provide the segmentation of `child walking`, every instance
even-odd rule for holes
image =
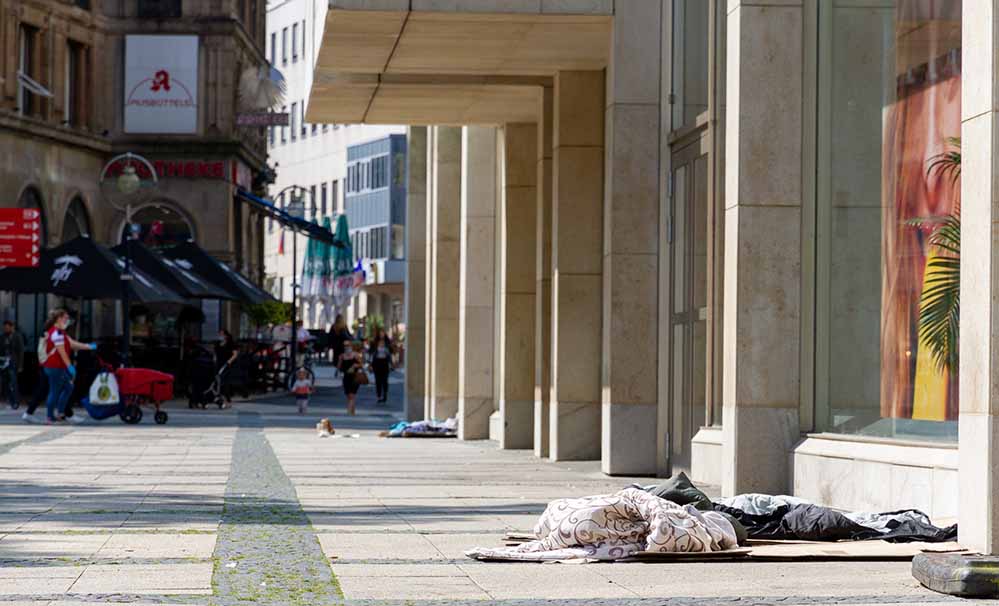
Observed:
[[[307,412],[310,396],[314,390],[312,383],[304,369],[300,369],[296,376],[296,380],[291,389],[295,395],[299,415]]]

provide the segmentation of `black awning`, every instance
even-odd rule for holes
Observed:
[[[212,299],[232,299],[233,297],[229,292],[197,273],[192,269],[187,269],[156,251],[149,248],[140,242],[133,240],[131,246],[131,258],[134,266],[152,276],[175,291],[189,298]],[[111,250],[121,257],[125,256],[126,244],[122,243]]]
[[[238,197],[247,202],[250,206],[290,229],[316,240],[338,247],[343,245],[335,240],[333,232],[314,223],[298,218],[279,208],[271,201],[259,197],[241,189],[237,191]]]
[[[24,293],[49,293],[64,297],[90,299],[122,299],[122,278],[125,262],[110,250],[87,237],[81,236],[55,247],[41,251],[39,266],[35,268],[10,268],[0,269],[0,290]],[[138,267],[132,267],[128,285],[131,301],[147,303],[160,302],[184,303],[183,296]]]
[[[243,275],[213,257],[193,242],[188,242],[161,251],[163,255],[172,260],[185,269],[191,269],[199,275],[228,292],[233,299],[244,303],[257,304],[274,300],[273,296],[259,288]]]

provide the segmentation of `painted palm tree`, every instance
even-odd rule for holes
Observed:
[[[935,249],[934,255],[927,265],[928,273],[920,300],[919,321],[919,340],[926,343],[937,365],[942,370],[957,371],[959,356],[960,277],[960,247],[961,227],[960,208],[958,204],[950,216],[913,219],[912,224],[916,226],[933,226],[928,242]],[[961,176],[961,138],[950,138],[946,141],[953,148],[934,157],[928,168],[928,172],[951,178],[956,183]]]

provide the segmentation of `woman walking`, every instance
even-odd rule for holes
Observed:
[[[51,311],[45,326],[44,357],[42,364],[49,386],[47,404],[47,423],[65,422],[65,407],[72,393],[76,370],[70,356],[71,351],[83,349],[96,349],[96,344],[86,344],[75,341],[65,331],[70,322],[69,314],[64,308]]]
[[[392,369],[392,352],[388,341],[383,331],[380,331],[380,335],[372,351],[372,358],[371,367],[375,377],[377,400],[378,403],[386,403],[388,396],[388,383],[389,375]]]
[[[357,372],[363,372],[363,358],[359,351],[359,346],[346,342],[344,345],[344,351],[340,356],[338,360],[338,367],[342,373],[343,381],[343,389],[347,399],[347,406],[348,414],[352,416],[356,413],[356,398],[360,385],[357,380]]]

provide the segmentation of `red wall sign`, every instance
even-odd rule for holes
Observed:
[[[0,208],[0,267],[37,267],[39,263],[41,218],[38,210],[18,208]]]
[[[154,160],[152,163],[158,178],[202,178],[221,179],[225,177],[225,161],[221,160],[210,161],[188,160]],[[125,166],[126,162],[118,161],[108,167],[107,175],[112,176],[120,175]],[[131,162],[135,169],[138,176],[145,179],[150,177],[149,171],[142,162]]]

